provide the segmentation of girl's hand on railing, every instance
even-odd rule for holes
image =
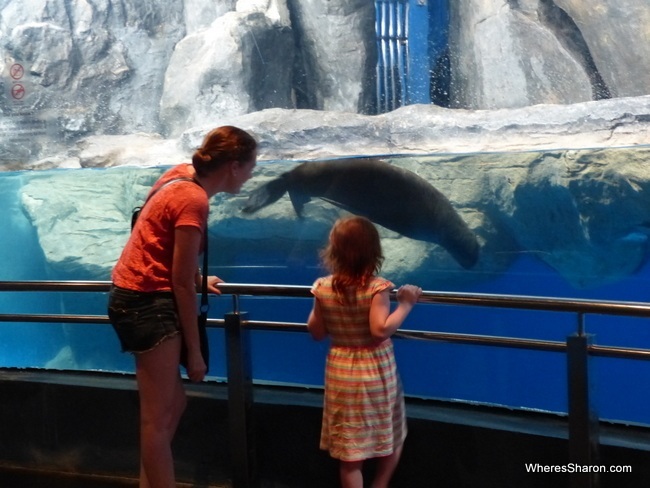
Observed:
[[[397,299],[399,303],[414,305],[422,294],[422,289],[414,285],[407,284],[400,287],[397,292]]]

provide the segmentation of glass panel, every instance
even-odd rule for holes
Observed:
[[[240,194],[214,197],[210,220],[210,271],[231,282],[310,285],[322,272],[317,256],[333,221],[345,211],[375,211],[386,255],[383,273],[396,283],[413,282],[431,290],[645,301],[650,273],[647,260],[648,210],[647,146],[650,43],[641,42],[650,22],[648,3],[629,0],[599,0],[597,8],[582,1],[402,0],[303,2],[126,1],[0,0],[0,209],[2,280],[106,280],[129,234],[130,213],[163,170],[186,159],[212,127],[229,122],[253,131],[261,143],[259,168]],[[566,378],[563,354],[399,340],[395,344],[408,395],[566,412]],[[441,240],[424,222],[433,215],[427,205],[407,206],[418,192],[396,179],[380,191],[370,178],[356,190],[371,206],[335,205],[313,197],[299,219],[288,195],[250,215],[240,212],[248,197],[270,179],[295,168],[303,161],[332,163],[375,156],[442,193],[482,246],[479,263],[471,266],[458,243]],[[0,328],[1,366],[132,371],[132,358],[121,353],[110,328],[95,325],[1,323]],[[407,320],[408,329],[496,335],[563,341],[577,326],[571,315],[421,305]],[[257,381],[320,386],[327,344],[314,342],[305,334],[254,332],[254,372]],[[593,362],[603,382],[596,401],[604,418],[650,424],[639,407],[646,393],[614,378],[644,376],[647,363],[599,359]],[[0,312],[104,314],[104,294],[0,294]],[[596,335],[595,343],[640,347],[647,345],[646,319],[587,318],[587,331]],[[242,304],[256,320],[305,321],[310,301],[247,299]],[[229,298],[212,298],[212,317],[220,317],[231,307]],[[216,380],[225,377],[224,355],[216,353],[210,371]],[[212,330],[215,351],[224,348],[223,330]],[[633,392],[636,401],[617,401]]]
[[[128,235],[130,212],[164,168],[123,168],[4,173],[0,179],[5,188],[6,228],[12,232],[3,249],[12,264],[5,270],[6,279],[110,279],[110,269]],[[566,362],[563,354],[397,339],[396,350],[407,394],[415,397],[440,398],[566,413]],[[241,195],[216,196],[211,213],[210,235],[217,252],[211,253],[210,271],[231,282],[310,285],[322,273],[317,256],[332,222],[341,211],[330,204],[314,200],[305,206],[305,212],[315,218],[298,219],[286,195],[274,204],[281,215],[259,213],[243,218],[240,210],[248,195],[265,179],[264,170],[249,182]],[[649,276],[646,266],[614,281],[586,273],[586,277],[602,281],[601,285],[577,288],[576,267],[554,269],[546,251],[531,253],[484,247],[478,268],[464,269],[441,247],[423,244],[440,255],[423,263],[412,255],[398,268],[393,268],[388,276],[397,275],[396,282],[422,283],[430,290],[515,294],[595,299],[642,300]],[[132,371],[131,359],[118,352],[119,346],[109,327],[75,324],[6,324],[2,329],[3,365],[119,371]],[[563,341],[576,330],[576,317],[571,314],[431,305],[421,304],[410,314],[404,329]],[[254,375],[258,382],[321,386],[326,343],[315,343],[304,333],[255,332],[252,336]],[[29,312],[79,314],[104,314],[105,294],[45,293],[38,297],[7,292],[1,296],[3,313]],[[647,333],[644,319],[588,317],[587,332],[596,334],[598,344],[644,348]],[[240,306],[255,320],[305,322],[311,305],[311,300],[243,298]],[[380,225],[388,266],[413,242]],[[604,414],[641,423],[644,419],[623,413],[611,393],[613,384],[606,395],[597,390]],[[211,317],[221,317],[232,307],[230,297],[211,297]],[[225,354],[214,352],[211,376],[218,380],[225,377]],[[445,163],[437,156],[417,157],[417,165],[434,168]],[[210,331],[215,352],[225,348],[222,329]],[[635,367],[633,363],[617,362],[606,373],[611,376]],[[395,167],[415,167],[413,157],[392,158]],[[99,230],[84,234],[79,227],[84,222]],[[66,189],[73,185],[75,192],[46,192],[44,188]],[[25,339],[33,345],[28,349],[19,347]],[[277,234],[274,239],[267,238],[268,229]],[[468,163],[482,155],[467,155]],[[88,191],[101,188],[89,199]],[[93,213],[94,219],[81,218]],[[35,207],[35,198],[43,200]]]

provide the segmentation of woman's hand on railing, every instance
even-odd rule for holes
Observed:
[[[224,283],[224,281],[220,278],[216,276],[209,276],[207,282],[208,280],[207,286],[208,284],[208,293],[212,293],[215,294],[220,295],[221,293],[217,286],[220,283]]]

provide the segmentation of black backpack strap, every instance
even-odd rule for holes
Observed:
[[[174,178],[164,183],[154,190],[150,192],[147,198],[143,204],[140,208],[144,207],[145,204],[159,191],[165,187],[175,182],[180,181],[186,181],[193,182],[200,186],[197,180],[187,177],[177,177],[179,178]]]
[[[209,307],[208,298],[208,230],[206,225],[204,232],[203,266],[202,269],[202,288],[200,310],[200,316],[204,322],[207,317]]]
[[[131,231],[134,227],[136,222],[137,221],[142,210],[146,204],[158,191],[172,183],[180,181],[184,181],[193,182],[199,186],[201,186],[199,182],[196,179],[187,177],[177,177],[179,178],[174,178],[164,183],[154,190],[150,192],[146,199],[144,203],[140,206],[135,207],[132,211],[131,224]]]

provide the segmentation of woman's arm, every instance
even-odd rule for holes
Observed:
[[[222,291],[218,289],[218,283],[225,283],[222,279],[216,276],[208,276],[207,283],[207,292],[220,295]],[[200,269],[197,269],[195,276],[195,284],[197,292],[202,292],[203,284],[203,277]]]
[[[197,320],[198,313],[195,277],[197,266],[197,261],[202,235],[198,228],[190,226],[180,226],[175,229],[172,271],[172,289],[176,300],[183,339],[188,352],[188,360],[187,373],[191,381],[196,382],[201,381],[204,377],[207,369],[200,351]]]
[[[309,316],[307,325],[310,333],[314,339],[319,341],[324,339],[328,334],[323,322],[321,309],[319,304],[318,299],[314,298],[314,302],[312,310]]]
[[[370,320],[370,331],[373,337],[379,340],[384,340],[392,336],[399,328],[414,306],[422,292],[421,288],[411,285],[405,285],[399,288],[397,295],[398,303],[397,308],[390,314],[390,301],[389,290],[385,290],[375,295],[372,300],[369,318]]]

